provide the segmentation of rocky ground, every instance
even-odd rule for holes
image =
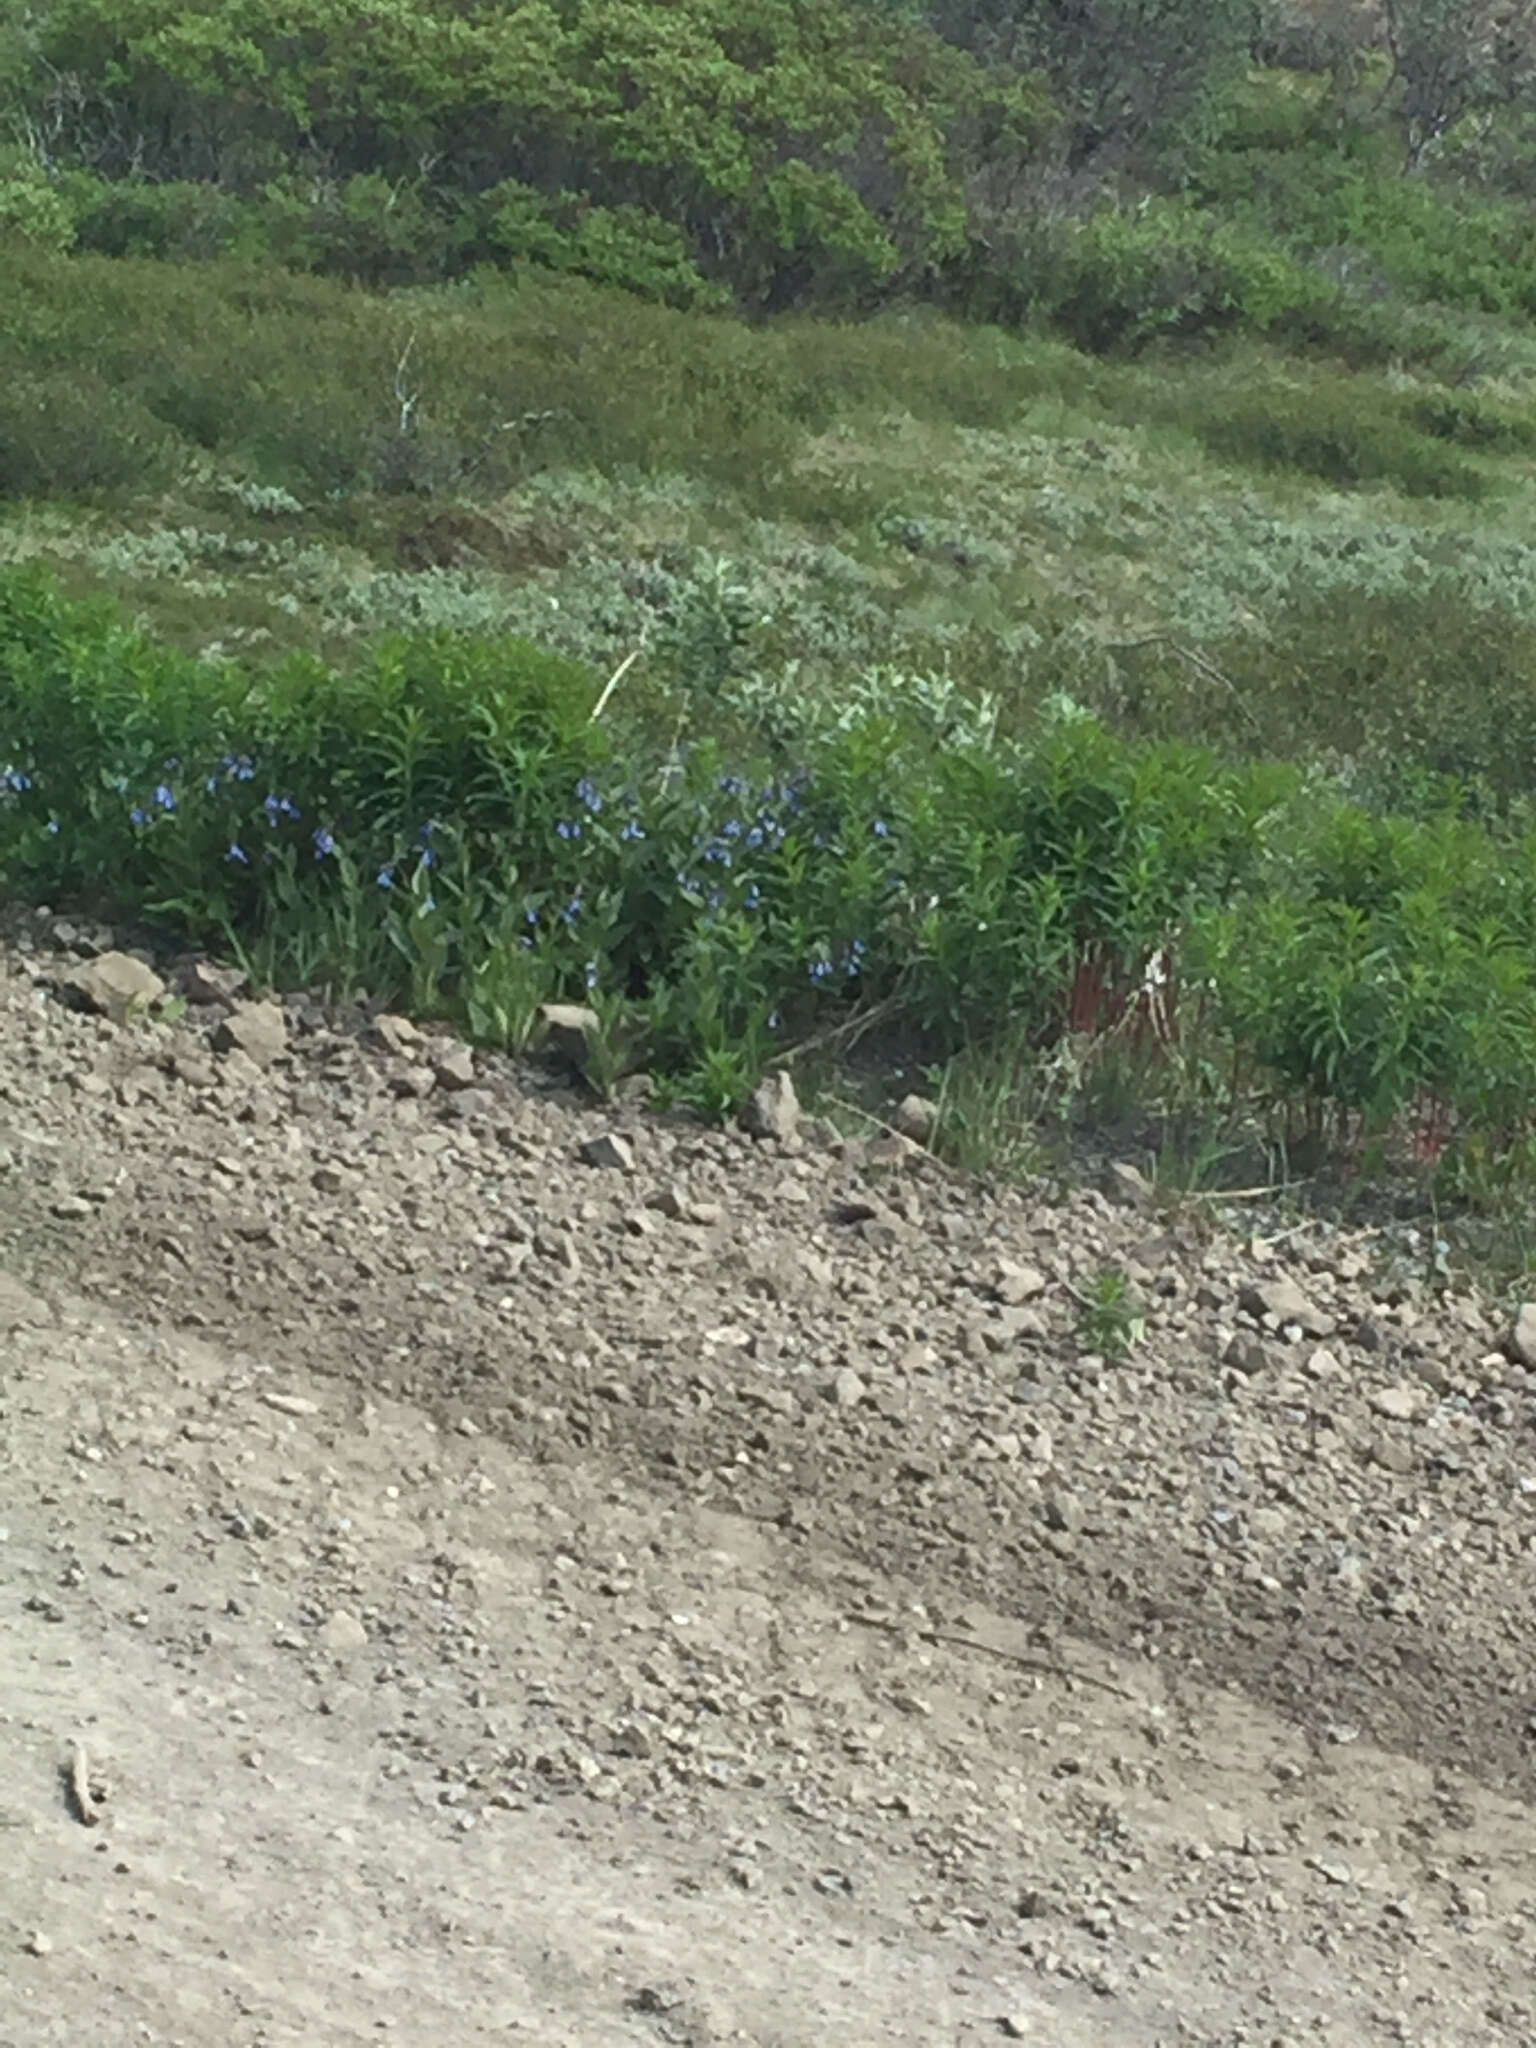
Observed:
[[[1469,1290],[1426,1290],[1409,1242],[1302,1227],[1258,1238],[1164,1211],[1130,1172],[1068,1197],[976,1188],[894,1135],[858,1143],[768,1104],[772,1136],[720,1133],[583,1100],[559,1073],[477,1056],[390,1019],[260,1003],[207,967],[112,959],[110,934],[16,920],[0,972],[0,2048],[60,2043],[637,2043],[1464,2044],[1536,2042],[1536,1370],[1536,1316],[1513,1326]],[[1090,1308],[1106,1266],[1131,1276],[1135,1343],[1097,1352]]]

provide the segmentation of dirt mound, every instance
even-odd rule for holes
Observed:
[[[1427,1292],[1366,1244],[1315,1231],[1261,1246],[1160,1216],[1132,1175],[1059,1201],[968,1185],[904,1141],[848,1142],[812,1123],[761,1140],[584,1104],[549,1075],[308,1001],[264,1006],[207,972],[170,1022],[154,988],[99,958],[108,934],[19,932],[0,977],[0,1253],[9,1544],[1,1710],[18,1877],[0,1881],[0,2043],[62,2040],[113,1983],[101,2040],[369,2040],[391,2016],[407,2036],[577,2041],[1493,2042],[1536,2038],[1529,1947],[1536,1384],[1485,1303]],[[113,1782],[94,1827],[72,1816],[54,1773],[71,1726]],[[200,1888],[174,1933],[147,1924],[182,1882]],[[1108,1315],[1095,1283],[1106,1266],[1130,1275],[1132,1299]],[[1124,1357],[1091,1347],[1136,1323]]]

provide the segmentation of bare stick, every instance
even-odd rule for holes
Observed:
[[[638,646],[628,654],[607,681],[590,716],[590,722],[595,722],[600,718],[622,679],[640,656],[642,649]]]
[[[69,1792],[78,1818],[85,1826],[97,1826],[100,1817],[91,1789],[88,1756],[83,1743],[77,1740],[72,1744],[68,1775]]]
[[[894,1635],[911,1634],[921,1641],[934,1645],[950,1645],[989,1656],[1023,1669],[1070,1683],[1083,1684],[1136,1704],[1137,1696],[1128,1690],[1095,1675],[1046,1658],[1030,1656],[953,1631],[934,1629],[908,1629],[901,1623],[874,1616],[852,1613],[847,1618],[861,1626],[881,1630]]]

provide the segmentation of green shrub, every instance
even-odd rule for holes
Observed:
[[[182,180],[158,184],[107,180],[77,172],[66,184],[75,216],[75,240],[80,249],[115,257],[147,257],[180,261],[209,260],[243,247],[257,254],[263,242],[252,221],[250,208],[237,196],[208,183]]]
[[[30,375],[22,372],[0,380],[0,497],[67,495],[126,486],[151,489],[169,475],[173,459],[171,439],[143,405],[85,370]]]
[[[1029,154],[1047,111],[1036,81],[963,55],[919,24],[831,0],[763,0],[747,21],[725,0],[682,0],[665,8],[595,0],[576,8],[506,7],[478,0],[448,10],[408,0],[381,13],[363,0],[181,0],[126,13],[117,0],[53,0],[37,21],[19,91],[43,111],[61,76],[77,95],[56,144],[61,161],[164,188],[217,187],[216,220],[193,228],[182,196],[159,205],[136,187],[120,218],[109,203],[97,210],[94,245],[186,251],[202,234],[221,235],[226,193],[252,201],[270,245],[291,262],[377,282],[452,274],[510,242],[514,256],[679,300],[703,297],[705,276],[754,307],[780,307],[817,293],[855,302],[898,280],[917,280],[963,244],[968,179],[982,168],[1004,176]],[[481,199],[518,189],[543,205],[531,249],[528,223]]]
[[[69,248],[75,239],[75,218],[67,199],[46,179],[26,169],[8,173],[0,164],[0,250],[13,241],[24,241],[61,252]]]
[[[1387,483],[1414,497],[1457,498],[1475,502],[1488,493],[1486,475],[1413,423],[1410,412],[1390,396],[1361,383],[1311,381],[1288,388],[1275,384],[1218,395],[1204,393],[1198,410],[1185,404],[1176,409],[1195,413],[1188,423],[1210,451],[1238,464],[1302,471],[1344,488]]]
[[[1269,232],[1176,200],[1148,196],[1133,207],[1106,206],[1079,220],[1020,219],[993,237],[962,288],[963,302],[982,317],[1054,327],[1079,347],[1098,353],[1138,351],[1159,338],[1207,337],[1243,328],[1266,332],[1287,322],[1320,321],[1339,295],[1319,276],[1302,265]]]
[[[1385,285],[1422,299],[1505,316],[1527,314],[1536,306],[1536,268],[1526,207],[1420,176],[1401,176],[1389,141],[1382,135],[1359,130],[1297,149],[1213,151],[1201,158],[1192,188],[1207,205],[1262,224],[1298,252],[1327,258],[1335,272],[1366,293]]]

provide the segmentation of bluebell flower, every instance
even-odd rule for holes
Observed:
[[[775,1008],[769,1015],[767,1021],[767,1028],[771,1031],[777,1031],[781,1028],[782,1020],[781,1012]]]
[[[238,842],[232,842],[225,856],[226,861],[239,864],[249,864],[249,856]]]
[[[422,868],[430,869],[438,864],[438,856],[435,850],[430,846],[424,846],[419,856],[419,861]]]
[[[747,795],[750,786],[746,780],[738,775],[729,774],[721,778],[719,786],[722,793],[733,796]]]
[[[377,886],[383,889],[392,889],[395,883],[395,873],[392,865],[384,865],[378,872],[376,878]]]
[[[560,915],[563,922],[569,926],[574,924],[579,918],[583,907],[581,896],[578,892],[570,901]]]
[[[594,960],[588,962],[585,969],[585,983],[588,990],[593,990],[598,986],[600,975],[598,963]]]
[[[279,801],[275,794],[269,793],[263,801],[263,807],[270,824],[275,824],[280,814],[280,808]]]
[[[720,828],[721,836],[727,839],[732,839],[740,837],[743,829],[741,819],[733,818],[726,821]]]
[[[589,811],[595,814],[603,809],[603,799],[594,782],[589,777],[583,777],[578,781],[575,792],[578,798]]]
[[[156,787],[153,794],[154,800],[163,811],[174,811],[176,807],[176,802],[174,794],[169,785],[162,783]]]
[[[881,817],[873,821],[872,830],[876,836],[884,837],[889,835],[890,828],[887,822]]]
[[[540,921],[540,911],[535,907],[531,905],[525,908],[525,922],[531,926],[536,926]]]
[[[318,827],[312,835],[317,859],[324,859],[335,852],[337,843],[333,834],[326,827]]]
[[[810,964],[809,975],[812,982],[818,984],[828,979],[832,974],[834,970],[831,962],[827,960],[817,960]]]
[[[744,843],[748,849],[757,850],[763,845],[765,836],[761,825],[752,828],[746,835]]]
[[[211,774],[205,778],[205,789],[209,794],[214,793],[220,788],[218,775]]]
[[[145,825],[148,821],[148,814],[141,806],[134,806],[130,812],[130,822],[135,825]]]
[[[291,799],[285,797],[281,801],[279,807],[283,814],[295,820],[301,818],[301,812]]]
[[[583,831],[583,825],[578,821],[572,821],[562,820],[557,822],[556,829],[558,837],[568,841],[581,838]]]
[[[761,900],[761,892],[758,884],[754,881],[749,886],[743,898],[743,906],[746,910],[751,911],[759,907]]]
[[[60,823],[57,817],[50,817],[45,828],[48,833],[52,835],[58,834],[61,828]]]
[[[623,827],[619,835],[621,841],[631,842],[643,840],[646,836],[644,829],[636,819],[631,819]]]

